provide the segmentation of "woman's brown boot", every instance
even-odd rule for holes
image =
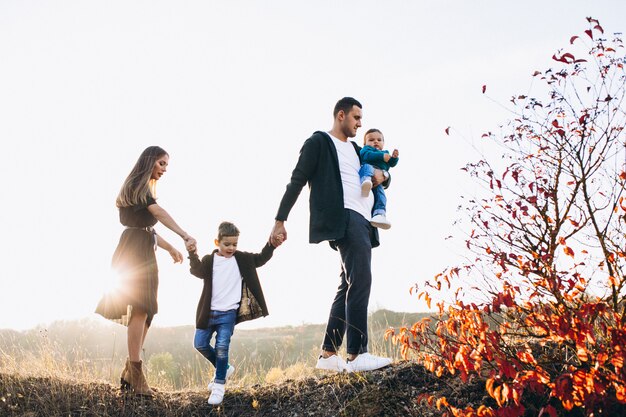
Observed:
[[[127,358],[125,364],[125,366],[120,376],[120,389],[124,391],[125,390],[130,390],[131,388],[129,381],[129,372],[130,362],[129,358]]]
[[[142,361],[137,362],[129,361],[129,368],[128,377],[129,377],[128,381],[132,390],[135,394],[147,396],[152,396],[153,392],[148,385],[144,374],[142,368]]]

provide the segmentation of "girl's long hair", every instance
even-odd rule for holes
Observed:
[[[156,180],[150,178],[156,161],[164,155],[168,155],[166,151],[158,146],[150,146],[143,151],[129,174],[123,184],[116,200],[116,206],[119,208],[140,205],[145,205],[149,196],[156,198]]]

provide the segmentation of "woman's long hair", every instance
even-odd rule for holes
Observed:
[[[165,150],[158,146],[150,146],[142,152],[136,163],[124,182],[118,195],[116,201],[117,208],[141,205],[145,205],[149,196],[156,198],[156,180],[150,178],[155,164],[158,159],[167,154]]]

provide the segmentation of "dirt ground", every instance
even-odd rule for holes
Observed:
[[[240,417],[281,416],[290,417],[319,416],[441,416],[440,411],[416,400],[419,394],[434,393],[446,396],[459,404],[476,404],[484,398],[484,382],[463,385],[437,378],[416,364],[405,362],[375,372],[352,374],[324,374],[311,378],[277,384],[257,385],[243,389],[232,388],[228,389],[223,403],[217,407],[209,406],[206,401],[208,396],[207,392],[186,391],[170,392],[158,392],[154,398],[148,399],[122,394],[117,387],[99,383],[83,384],[44,378],[19,378],[9,375],[0,375],[0,414],[10,416],[156,416],[236,416]]]
[[[36,417],[41,416],[138,416],[191,417],[198,416],[251,417],[369,417],[382,416],[433,417],[442,416],[442,412],[417,399],[422,394],[433,394],[446,397],[451,404],[458,406],[477,406],[482,403],[496,405],[486,394],[483,381],[477,380],[464,384],[454,378],[437,378],[422,367],[412,362],[402,362],[374,372],[347,374],[324,374],[301,380],[239,388],[234,387],[228,388],[224,401],[219,407],[207,405],[208,392],[195,391],[159,392],[151,399],[121,393],[118,387],[102,383],[92,383],[86,384],[47,378],[20,378],[13,375],[0,374],[0,416]],[[524,402],[528,416],[538,416],[539,399],[526,398]],[[626,415],[626,409],[622,404],[617,407],[595,415],[618,416]],[[583,410],[579,410],[563,415],[572,416],[584,416]]]

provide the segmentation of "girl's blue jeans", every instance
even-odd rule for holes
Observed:
[[[216,367],[215,377],[215,382],[221,384],[225,384],[226,373],[228,366],[228,355],[230,342],[235,326],[237,311],[235,309],[226,311],[212,311],[210,314],[209,323],[207,329],[196,329],[194,340],[194,347],[208,360]],[[215,347],[211,346],[210,342],[215,332]]]

